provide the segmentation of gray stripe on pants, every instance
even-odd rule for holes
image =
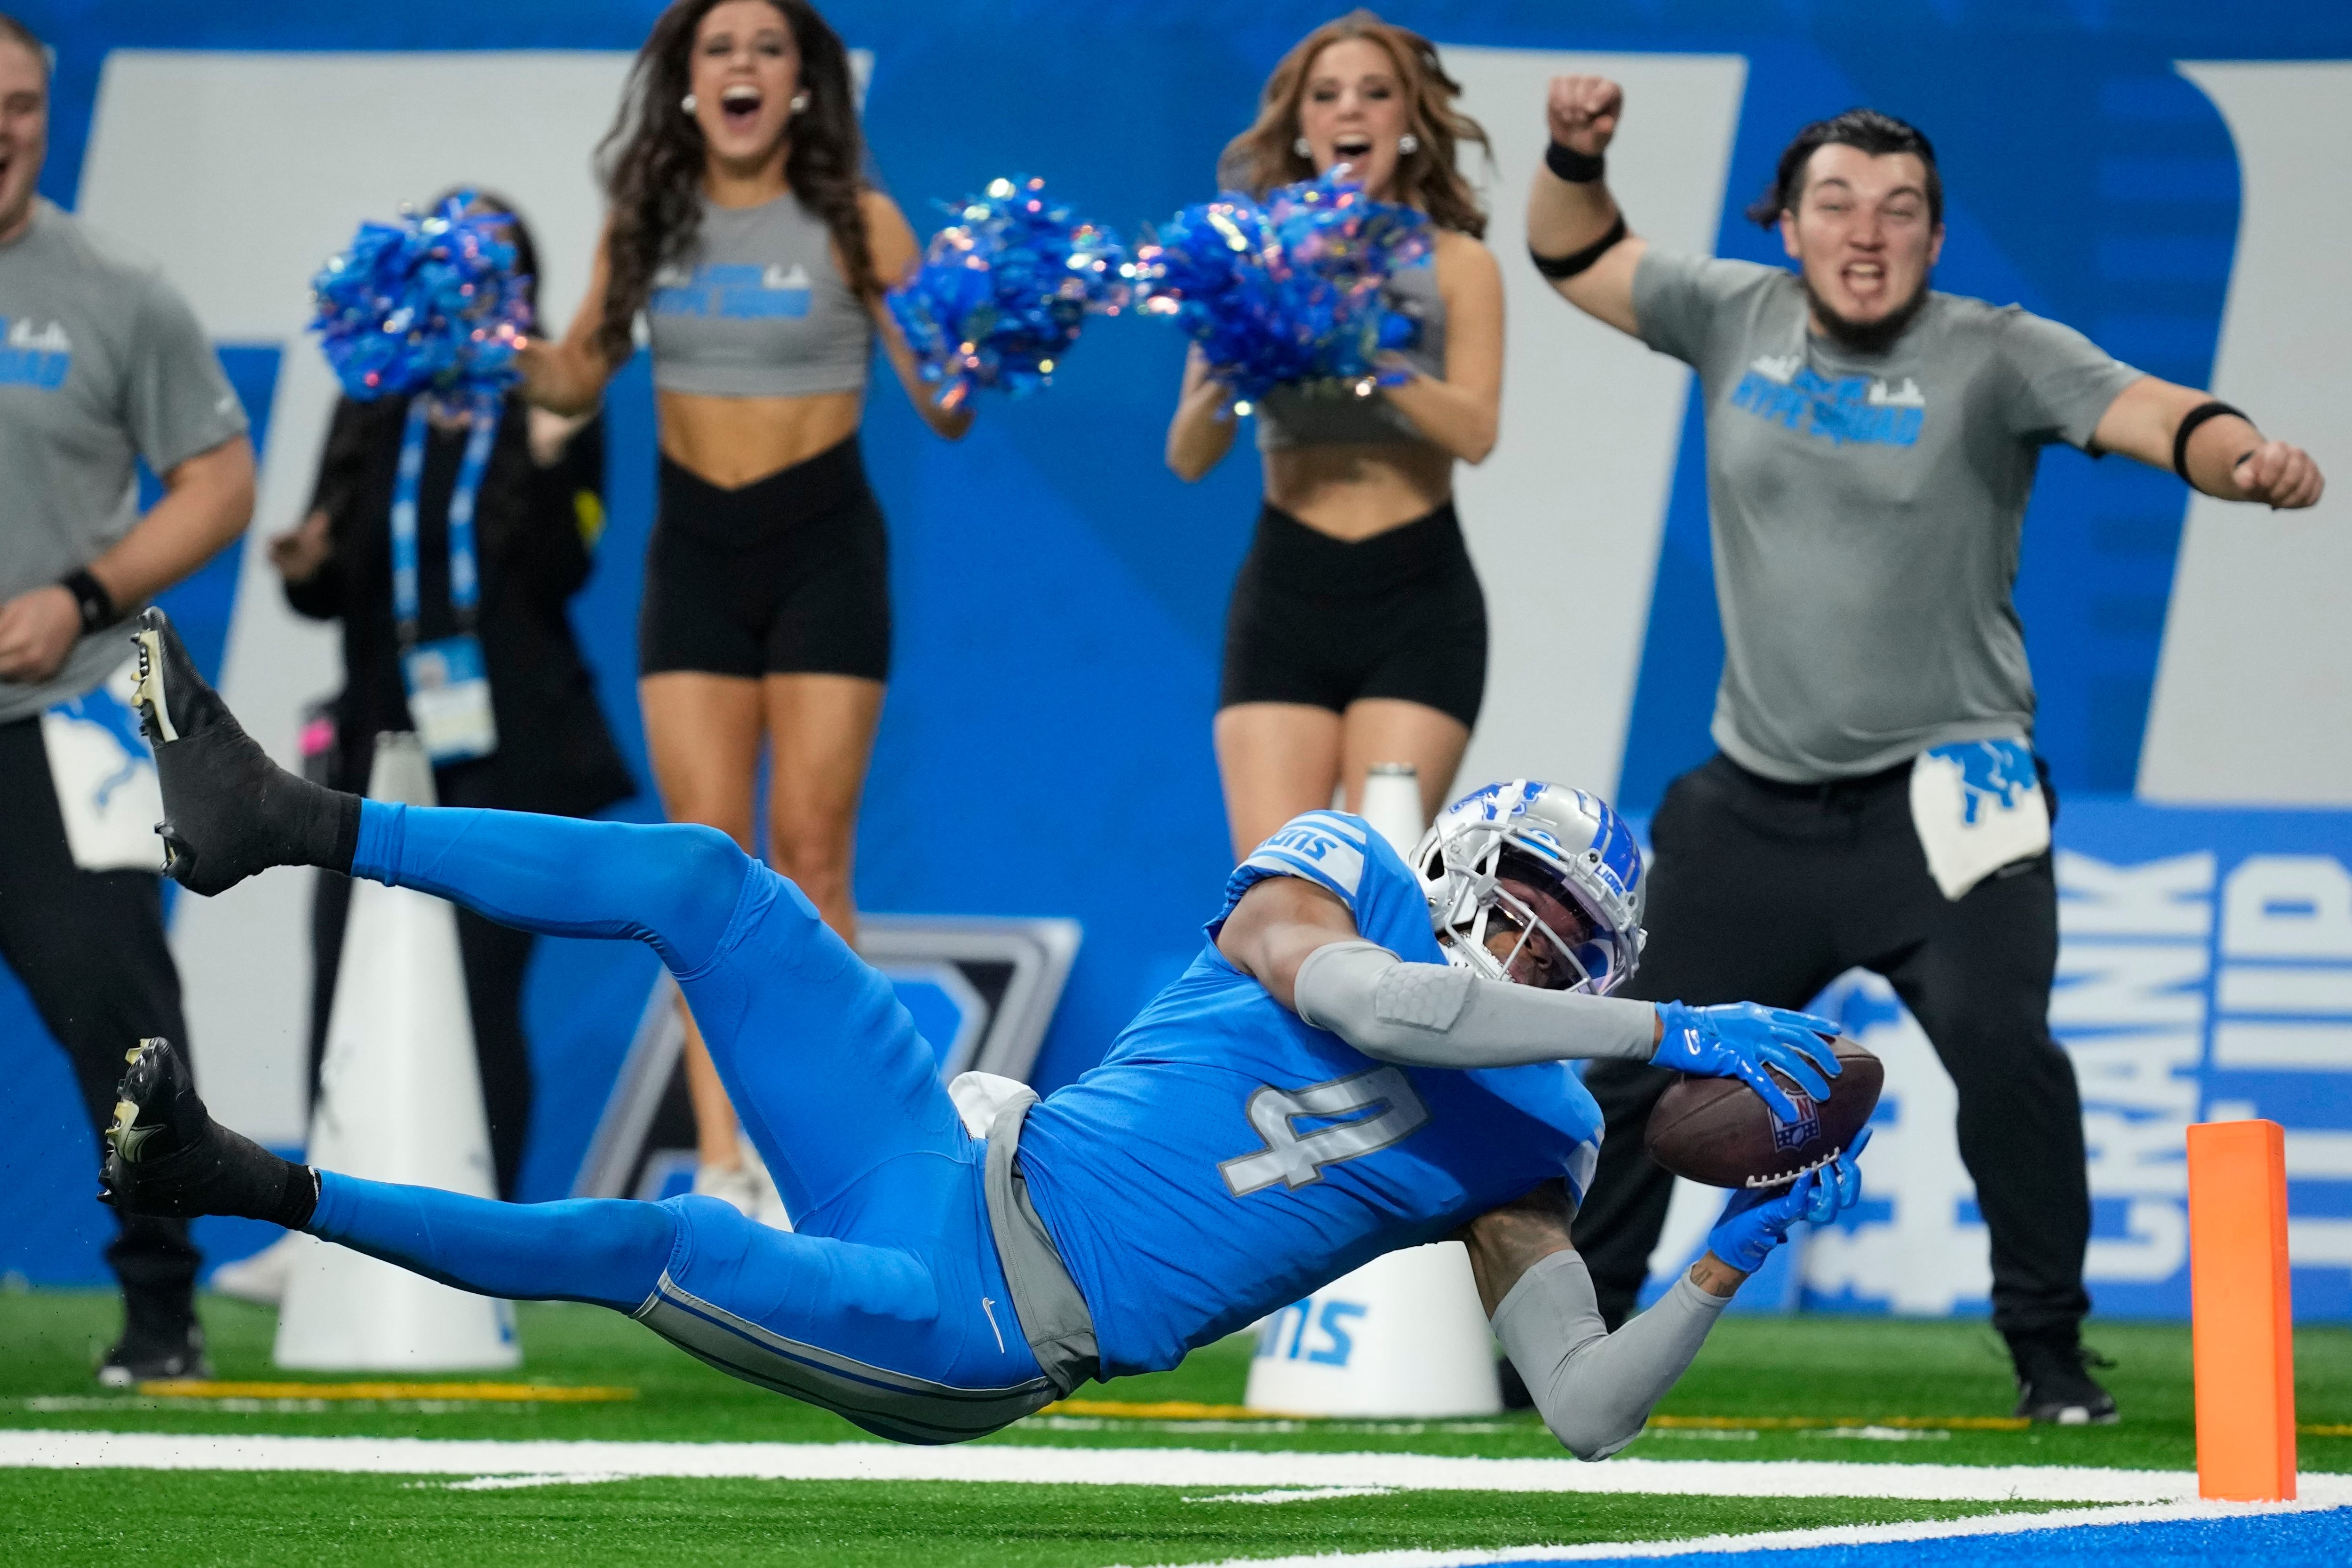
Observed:
[[[1042,1376],[1006,1388],[961,1388],[890,1371],[774,1333],[683,1290],[665,1270],[652,1296],[632,1315],[663,1338],[732,1376],[839,1414],[870,1433],[908,1443],[941,1444],[983,1436],[1031,1414],[1057,1396],[1053,1383]]]

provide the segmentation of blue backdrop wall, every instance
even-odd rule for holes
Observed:
[[[866,803],[856,892],[872,910],[1076,915],[1087,942],[1038,1073],[1046,1087],[1083,1071],[1141,1001],[1188,962],[1229,862],[1209,740],[1224,598],[1255,510],[1256,471],[1244,458],[1187,488],[1159,461],[1182,347],[1156,323],[1123,320],[1094,327],[1047,396],[989,405],[964,444],[936,442],[887,385],[871,401],[866,450],[892,526],[898,668]],[[2179,59],[2328,59],[2352,56],[2352,13],[2327,4],[2002,4],[1601,3],[1580,5],[1397,0],[1385,12],[1451,46],[1734,55],[1746,59],[1718,251],[1776,261],[1778,244],[1738,217],[1796,124],[1864,101],[1914,120],[1935,135],[1952,202],[1939,286],[2060,317],[2154,374],[2201,384],[2214,365],[2241,216],[2240,157],[2216,105],[2173,68]],[[1045,174],[1081,209],[1123,227],[1207,195],[1216,151],[1246,120],[1274,59],[1333,6],[1281,1],[835,4],[827,14],[875,61],[865,114],[878,168],[921,229],[936,226],[927,204],[1014,169]],[[2171,477],[2057,449],[2044,461],[2017,593],[2043,700],[2039,742],[2063,793],[2130,810],[2188,503]],[[47,195],[73,205],[110,50],[377,51],[634,48],[658,6],[616,0],[425,1],[362,11],[275,0],[17,4],[58,53]],[[1718,660],[1696,409],[1684,422],[1623,747],[1620,796],[1646,813],[1674,773],[1702,758]],[[94,1279],[104,1219],[80,1198],[93,1157],[59,1060],[11,982],[0,977],[0,1066],[13,1087],[0,1196],[0,1267],[43,1279]],[[651,971],[643,956],[550,942],[534,976],[530,1014],[543,1085],[525,1184],[541,1197],[563,1191]],[[634,699],[634,610],[651,501],[651,394],[640,362],[614,388],[610,528],[577,616],[616,731],[644,777]],[[235,610],[236,561],[226,557],[169,601],[215,658]],[[262,441],[283,354],[299,346],[225,352]],[[2173,847],[2164,826],[2108,827],[2094,853],[2139,861]],[[2347,853],[2340,816],[2296,817],[2297,853]],[[1498,139],[1539,142],[1539,104],[1491,126]],[[2178,1289],[2139,1297],[2120,1282],[2110,1307],[2178,1310]],[[300,202],[302,191],[253,189],[252,203]],[[2127,1197],[2102,1229],[2131,1235]],[[2315,1191],[2314,1214],[2352,1213]],[[2324,1114],[2352,1128],[2350,1099]],[[215,1231],[225,1252],[255,1237]],[[1832,1299],[1885,1300],[1858,1285]]]

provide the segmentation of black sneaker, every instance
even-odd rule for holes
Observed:
[[[2116,1424],[2120,1419],[2114,1397],[2089,1374],[2092,1367],[2107,1368],[2114,1363],[2069,1338],[2023,1337],[2010,1342],[2019,1384],[2019,1398],[2014,1414],[2038,1423],[2069,1426]]]
[[[120,1342],[110,1350],[97,1374],[100,1384],[110,1388],[129,1388],[151,1381],[212,1378],[213,1371],[205,1355],[202,1328],[191,1320],[178,1332],[143,1333],[127,1330]]]
[[[127,1058],[131,1065],[119,1088],[114,1123],[104,1132],[108,1148],[100,1175],[102,1201],[132,1213],[177,1217],[226,1215],[270,1220],[294,1229],[308,1219],[316,1199],[316,1175],[307,1167],[293,1164],[212,1120],[195,1090],[185,1060],[165,1039],[145,1038]]]
[[[202,677],[162,610],[144,610],[134,637],[140,673],[133,700],[155,757],[166,819],[157,829],[165,841],[167,874],[198,894],[214,895],[266,868],[284,865],[330,864],[339,847],[344,871],[356,838],[357,803],[282,770],[244,731],[216,692]]]

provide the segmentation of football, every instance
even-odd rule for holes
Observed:
[[[1838,1039],[1833,1046],[1843,1071],[1831,1081],[1831,1100],[1820,1103],[1782,1082],[1800,1111],[1797,1122],[1784,1123],[1748,1086],[1734,1079],[1683,1077],[1667,1088],[1651,1113],[1644,1140],[1648,1154],[1664,1169],[1699,1183],[1727,1188],[1778,1186],[1830,1159],[1848,1146],[1868,1121],[1879,1099],[1884,1080],[1883,1064],[1872,1052],[1849,1039]]]

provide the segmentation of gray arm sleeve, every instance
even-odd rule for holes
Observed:
[[[1295,1009],[1307,1023],[1333,1032],[1370,1058],[1401,1065],[1456,1068],[1496,1068],[1569,1058],[1651,1059],[1654,1047],[1656,1011],[1649,1003],[1538,990],[1506,982],[1485,980],[1448,965],[1407,963],[1369,941],[1328,944],[1310,953],[1298,972],[1295,987]]]
[[[1519,1371],[1549,1429],[1578,1458],[1591,1462],[1612,1456],[1638,1436],[1651,1409],[1686,1370],[1727,1300],[1697,1289],[1685,1273],[1664,1297],[1612,1334],[1605,1331],[1586,1265],[1577,1253],[1564,1249],[1540,1260],[1524,1273],[1492,1316],[1493,1328],[1515,1367]]]

